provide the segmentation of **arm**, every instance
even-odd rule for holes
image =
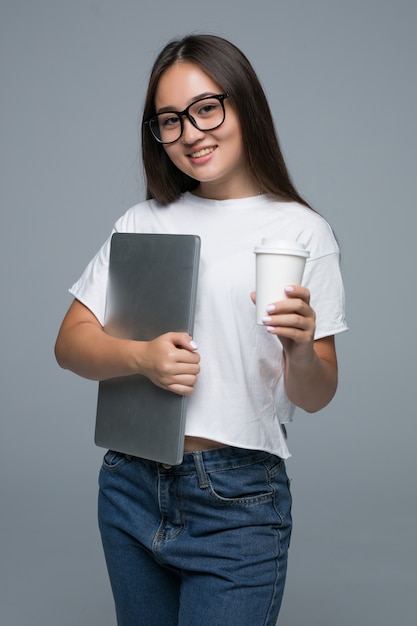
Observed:
[[[267,332],[276,335],[280,340],[283,346],[285,362],[285,386],[288,397],[297,406],[309,412],[315,412],[325,407],[331,400],[336,392],[338,371],[334,339],[333,335],[314,341],[315,323],[315,314],[309,303],[310,299],[310,293],[306,288],[293,285],[287,292],[288,298],[275,303],[268,308],[268,315],[263,319]]]
[[[156,385],[181,395],[188,395],[192,393],[200,367],[199,366],[200,357],[195,351],[197,347],[187,333],[168,333],[148,342],[120,339],[105,333],[101,325],[93,313],[78,300],[74,300],[62,323],[55,346],[55,355],[60,366],[86,378],[99,380],[136,374],[145,375]]]
[[[333,335],[314,341],[310,360],[296,362],[286,356],[285,381],[287,395],[293,403],[309,412],[315,412],[326,406],[331,400],[335,394],[337,387],[338,369]]]

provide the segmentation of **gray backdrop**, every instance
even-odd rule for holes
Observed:
[[[416,306],[414,261],[416,214],[416,2],[412,0],[232,0],[207,3],[133,0],[0,0],[1,85],[1,312],[1,533],[0,622],[6,626],[111,626],[116,622],[96,524],[96,483],[102,452],[92,444],[97,385],[58,369],[52,354],[59,323],[71,301],[67,290],[108,234],[117,216],[143,196],[137,128],[149,69],[156,54],[168,39],[194,30],[226,36],[242,48],[251,59],[267,91],[289,167],[301,192],[332,224],[342,245],[350,331],[339,337],[340,387],[336,400],[322,412],[312,416],[299,411],[289,434],[293,457],[288,464],[293,486],[295,523],[287,588],[280,620],[282,626],[414,625],[416,614],[416,502],[414,453],[417,433],[415,400]]]

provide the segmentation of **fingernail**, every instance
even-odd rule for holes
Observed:
[[[271,304],[266,307],[266,311],[269,313],[271,313],[275,311],[275,305],[273,304]]]
[[[287,285],[285,288],[285,292],[290,293],[292,293],[294,291],[294,287],[291,285]]]
[[[262,322],[266,324],[270,323],[272,320],[273,319],[269,316],[266,316],[262,317]]]
[[[195,350],[198,349],[198,345],[192,340],[191,340],[189,345]]]

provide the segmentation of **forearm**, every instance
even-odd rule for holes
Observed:
[[[197,347],[187,333],[167,333],[149,341],[139,341],[116,338],[106,332],[92,312],[75,299],[62,322],[55,347],[55,355],[60,366],[88,379],[103,380],[137,374],[144,375],[156,385],[181,395],[188,395],[192,393],[200,369],[199,365],[200,357],[196,351]]]
[[[337,369],[337,364],[320,357],[314,349],[311,355],[311,359],[298,362],[292,360],[288,358],[285,359],[285,384],[286,392],[290,400],[297,406],[311,413],[315,412],[325,407],[331,400],[335,394],[337,387],[338,374]]]
[[[60,366],[88,379],[95,380],[102,380],[139,373],[139,355],[142,342],[137,342],[115,338],[107,334],[101,328],[86,322],[67,330],[59,336],[55,348],[56,358]]]
[[[309,412],[315,412],[325,407],[331,400],[336,392],[337,386],[338,371],[334,337],[330,335],[315,340],[315,313],[310,304],[310,292],[305,287],[294,285],[286,287],[287,298],[276,302],[268,307],[268,315],[262,318],[268,332],[277,336],[283,348],[285,363],[285,388],[288,397],[295,405]]]

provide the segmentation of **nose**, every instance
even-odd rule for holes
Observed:
[[[188,117],[184,116],[183,119],[183,131],[181,139],[183,143],[192,144],[199,140],[204,135],[204,131],[200,130],[194,126]]]

